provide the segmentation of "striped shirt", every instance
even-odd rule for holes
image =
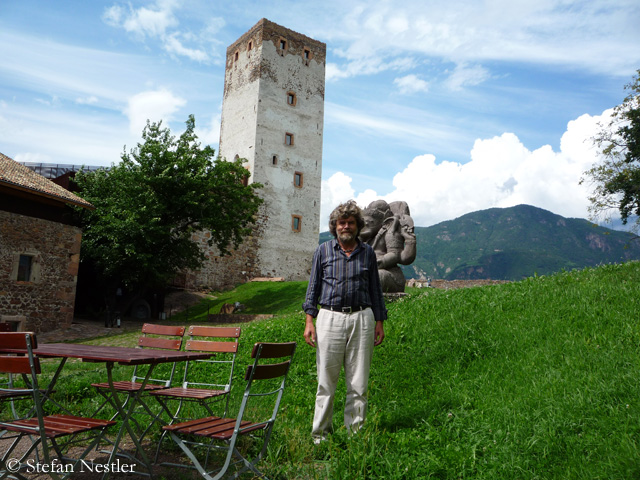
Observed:
[[[303,307],[304,311],[315,318],[318,313],[318,306],[347,307],[370,306],[373,310],[375,321],[387,320],[387,311],[385,307],[378,271],[376,256],[371,246],[359,241],[351,256],[347,256],[341,249],[337,240],[333,239],[322,244],[316,249],[313,259],[310,279]]]

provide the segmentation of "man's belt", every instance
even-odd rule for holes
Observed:
[[[340,306],[322,305],[321,308],[333,311],[335,311],[343,313],[351,313],[364,310],[370,307],[368,305],[354,306],[346,306],[342,307]]]

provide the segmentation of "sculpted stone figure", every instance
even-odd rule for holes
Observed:
[[[383,291],[389,293],[404,292],[405,284],[405,277],[399,265],[410,265],[416,258],[416,239],[414,231],[414,224],[407,203],[402,201],[393,202],[389,204],[383,200],[378,200],[373,202],[362,211],[365,222],[365,226],[360,233],[361,240],[372,246],[376,254],[379,273]]]

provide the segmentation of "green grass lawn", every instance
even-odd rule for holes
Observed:
[[[310,433],[316,385],[315,351],[303,342],[304,315],[301,309],[306,283],[248,284],[219,296],[215,302],[247,304],[247,313],[274,313],[274,318],[242,325],[240,364],[232,398],[236,406],[243,387],[242,374],[254,341],[298,341],[298,348],[267,459],[260,465],[268,477],[274,479],[518,479],[640,479],[640,321],[640,263],[636,262],[534,278],[507,284],[455,290],[420,289],[389,305],[389,320],[385,325],[386,341],[375,350],[370,383],[370,408],[367,423],[359,435],[349,438],[341,425],[345,390],[343,381],[338,387],[334,424],[336,430],[329,442],[318,447],[311,444]],[[101,378],[101,367],[78,363],[69,366],[78,370],[72,381],[61,383],[57,395],[84,408],[98,402],[88,383]],[[189,323],[204,324],[207,307],[203,305],[201,315],[189,313]],[[124,334],[119,341],[134,345],[135,334]],[[185,322],[185,318],[173,317],[170,322]],[[111,337],[91,342],[115,341]]]

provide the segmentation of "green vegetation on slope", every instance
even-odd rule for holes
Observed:
[[[237,405],[242,388],[241,376],[254,341],[298,341],[298,349],[266,462],[260,465],[270,479],[426,479],[619,479],[640,478],[640,382],[636,381],[640,365],[640,263],[633,262],[527,279],[509,284],[453,290],[422,289],[389,306],[385,343],[375,350],[370,385],[370,410],[366,426],[358,435],[348,438],[341,423],[345,389],[343,381],[338,387],[334,423],[336,430],[330,441],[316,448],[309,439],[315,394],[315,351],[303,342],[302,285],[291,284],[291,295],[293,312],[242,326],[240,363],[232,400]],[[59,383],[58,395],[76,403],[74,409],[98,400],[87,385],[100,369],[79,363],[68,367],[84,371],[72,381]],[[287,284],[279,284],[276,297],[287,296]],[[189,317],[191,323],[203,323],[203,319]],[[243,285],[234,292],[239,295],[248,287]],[[128,341],[134,344],[135,336],[128,334]]]

